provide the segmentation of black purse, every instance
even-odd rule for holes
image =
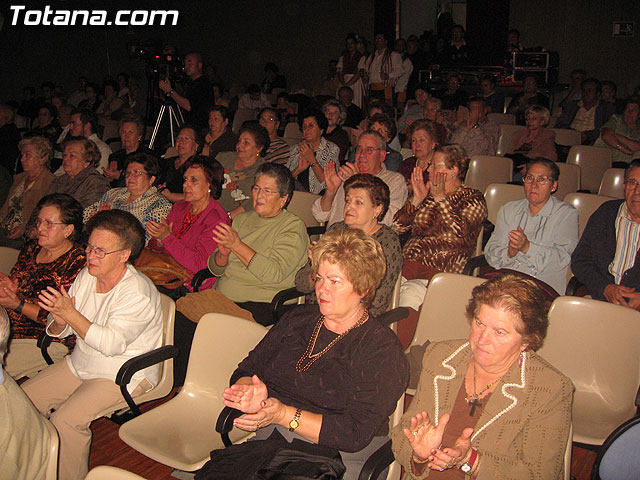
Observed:
[[[278,431],[274,431],[266,440],[251,441],[212,451],[210,460],[195,474],[195,480],[338,480],[342,479],[346,469],[342,461],[339,451],[333,448],[322,446],[296,439],[289,443]]]

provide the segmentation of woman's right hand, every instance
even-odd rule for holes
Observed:
[[[229,387],[225,388],[222,395],[224,399],[225,406],[236,409],[249,414],[257,413],[262,407],[262,402],[268,398],[268,390],[266,385],[255,375],[251,376],[251,384],[245,383],[237,383]]]
[[[334,161],[328,161],[324,168],[325,181],[328,191],[332,193],[336,193],[342,182],[341,178],[338,176],[338,172],[336,172],[336,167]]]
[[[426,411],[424,411],[411,418],[409,429],[404,427],[403,432],[407,438],[413,450],[414,454],[420,460],[427,460],[433,455],[433,451],[440,448],[445,429],[450,417],[449,413],[441,416],[439,424],[435,426],[432,424]]]
[[[112,180],[118,179],[121,175],[121,171],[117,169],[117,162],[112,160],[109,164],[107,168],[103,169],[103,172],[104,176]]]
[[[411,183],[413,190],[413,196],[412,203],[415,207],[419,206],[429,193],[430,187],[430,183],[428,182],[425,183],[424,179],[423,170],[419,167],[414,167],[411,176]]]

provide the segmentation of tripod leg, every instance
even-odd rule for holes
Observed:
[[[158,131],[161,124],[162,119],[164,115],[166,107],[166,105],[162,105],[159,112],[152,134],[150,141],[149,146],[150,149],[154,149],[153,148]]]

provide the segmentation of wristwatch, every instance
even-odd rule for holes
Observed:
[[[471,449],[471,454],[469,460],[464,464],[459,467],[465,474],[467,474],[472,470],[475,463],[478,455],[476,450],[475,449]]]
[[[299,419],[301,415],[301,410],[302,409],[298,408],[295,413],[294,417],[293,418],[289,423],[289,431],[292,432],[299,426]]]

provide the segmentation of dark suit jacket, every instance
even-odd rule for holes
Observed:
[[[615,113],[615,105],[601,100],[596,108],[594,123],[595,129],[586,132],[587,136],[586,140],[584,144],[592,145],[599,136],[601,127],[604,125],[611,115]],[[569,129],[579,109],[578,100],[573,100],[564,109],[561,115],[556,122],[555,128]]]
[[[594,299],[606,301],[604,294],[604,290],[607,285],[615,283],[614,278],[608,271],[609,264],[614,260],[616,245],[616,235],[615,222],[620,206],[625,200],[612,200],[603,204],[591,216],[577,246],[572,255],[571,269],[573,273],[587,288],[590,294]],[[640,250],[636,255],[634,266],[625,272],[619,284],[640,290]]]

